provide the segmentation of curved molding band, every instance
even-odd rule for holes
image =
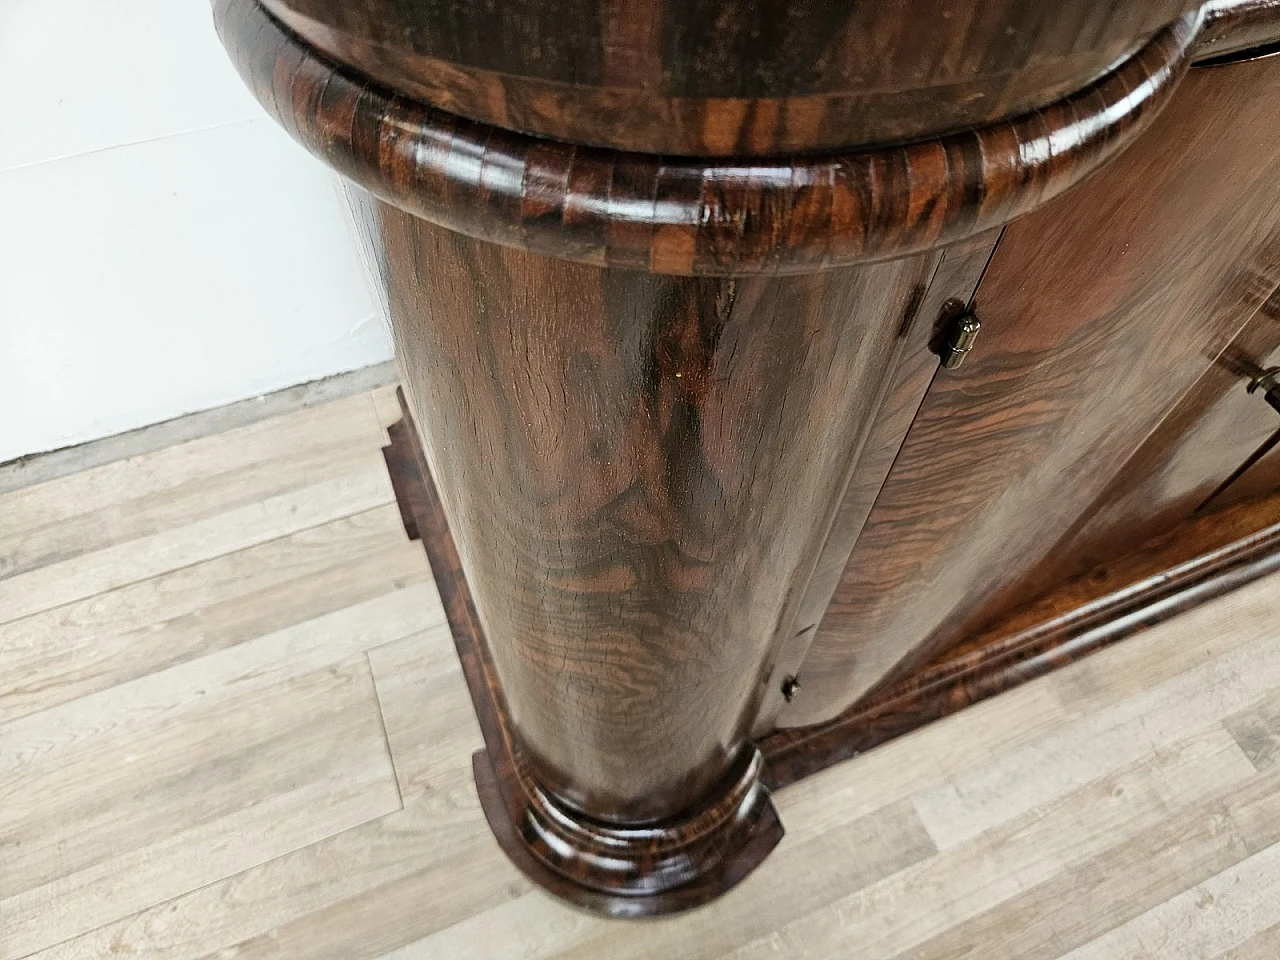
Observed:
[[[220,34],[242,76],[269,112],[311,152],[379,197],[418,217],[472,237],[582,263],[681,276],[798,273],[909,254],[952,242],[1012,220],[1067,189],[1126,147],[1161,109],[1192,59],[1202,16],[1198,11],[1173,22],[1109,74],[1081,92],[1026,115],[987,127],[913,144],[821,156],[756,160],[704,160],[619,152],[548,141],[468,121],[379,88],[306,47],[252,0],[215,0],[215,15]]]
[[[611,825],[590,819],[561,804],[539,787],[530,772],[514,763],[514,784],[495,784],[495,790],[481,790],[481,803],[499,841],[514,862],[534,880],[555,890],[566,882],[574,888],[573,898],[590,907],[617,916],[641,916],[687,909],[717,897],[743,877],[771,851],[784,834],[761,778],[763,759],[757,747],[747,746],[725,778],[704,803],[676,821],[630,826]],[[514,850],[508,824],[518,825],[520,851]],[[547,883],[546,871],[560,880]]]
[[[1280,41],[1280,0],[1210,0],[1203,7],[1204,23],[1197,41],[1196,59],[1213,62],[1257,48],[1273,45]]]
[[[1169,22],[1201,5],[1201,0],[1055,0],[1049,5],[1018,0],[897,0],[892,4],[859,4],[841,0],[813,0],[785,6],[717,0],[678,4],[608,0],[523,0],[486,5],[394,0],[258,0],[268,12],[311,47],[386,87],[450,113],[539,137],[618,150],[702,157],[788,155],[908,142],[995,123],[1063,98],[1095,81]],[[497,13],[503,29],[491,29]]]

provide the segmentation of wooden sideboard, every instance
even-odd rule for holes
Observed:
[[[477,787],[494,833],[520,868],[548,889],[589,908],[630,916],[684,909],[719,895],[761,862],[782,834],[769,791],[1089,651],[1275,567],[1280,548],[1280,392],[1266,372],[1280,361],[1280,123],[1280,5],[1275,2],[932,0],[876,5],[508,0],[465,6],[434,0],[214,0],[219,33],[248,85],[291,135],[346,177],[401,359],[405,415],[386,454],[409,533],[424,540],[487,740],[476,760]]]

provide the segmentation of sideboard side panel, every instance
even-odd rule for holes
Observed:
[[[940,371],[868,520],[800,673],[803,693],[779,718],[784,727],[826,720],[931,654],[961,640],[984,621],[1029,597],[1021,585],[1024,572],[1047,569],[1072,533],[1115,491],[1114,481],[1253,319],[1280,278],[1280,127],[1274,122],[1280,95],[1280,61],[1274,59],[1193,71],[1149,132],[1113,165],[1074,191],[1008,227],[974,301],[983,325],[980,343],[959,371]],[[1115,543],[1131,547],[1133,533],[1149,516],[1138,512],[1109,532]],[[1215,468],[1224,479],[1251,451]]]

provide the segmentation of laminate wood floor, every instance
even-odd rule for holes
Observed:
[[[396,408],[390,389],[366,392],[0,495],[0,959],[417,960],[424,958],[931,958],[1280,958],[1280,579],[1268,578],[1086,660],[779,792],[775,800],[789,833],[765,864],[723,900],[680,918],[636,923],[596,919],[544,896],[510,866],[488,833],[471,781],[469,756],[481,741],[421,547],[405,540],[379,451]]]

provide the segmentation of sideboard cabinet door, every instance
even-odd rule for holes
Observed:
[[[1126,154],[1079,187],[1006,228],[972,304],[983,325],[978,344],[959,369],[939,371],[848,560],[831,604],[801,665],[802,693],[780,713],[781,727],[825,721],[989,621],[1096,561],[1136,544],[1137,539],[1194,511],[1220,488],[1280,424],[1280,414],[1244,389],[1254,369],[1269,362],[1280,341],[1274,296],[1280,276],[1280,57],[1192,71],[1156,123]]]

